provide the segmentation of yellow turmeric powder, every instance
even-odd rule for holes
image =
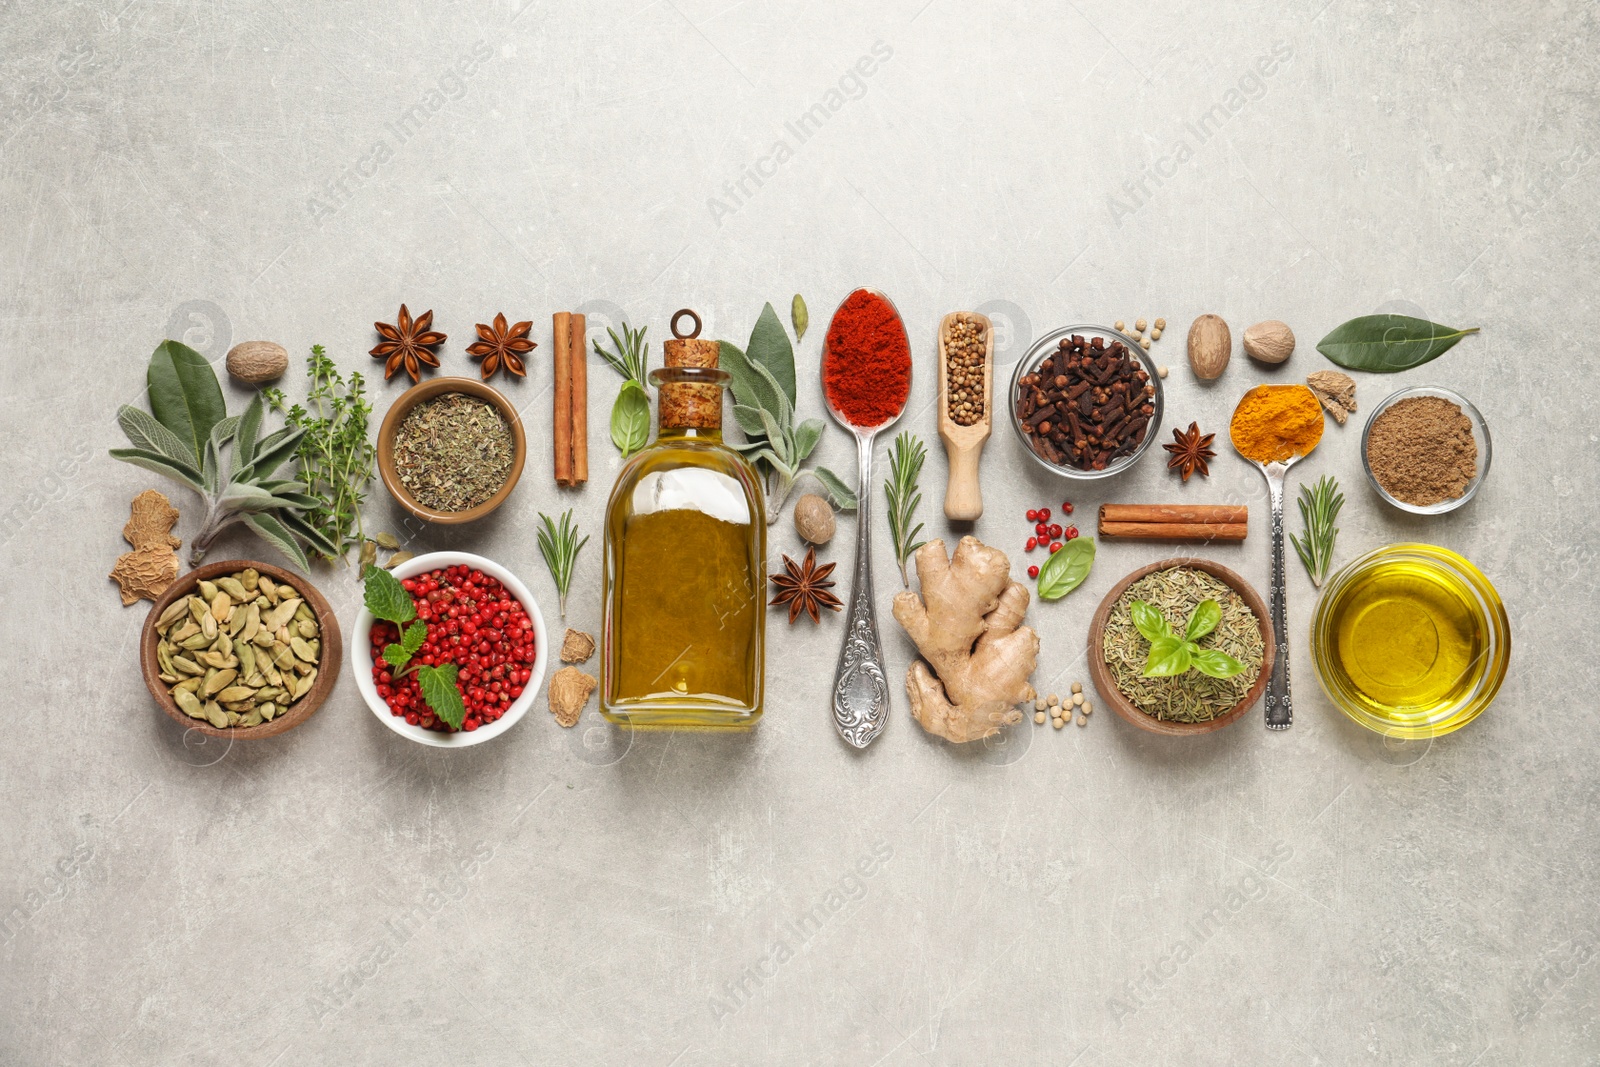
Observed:
[[[1230,436],[1235,449],[1245,458],[1263,463],[1282,461],[1309,453],[1319,442],[1324,429],[1324,419],[1320,403],[1310,389],[1303,385],[1260,385],[1247,392],[1236,408],[1230,426]]]

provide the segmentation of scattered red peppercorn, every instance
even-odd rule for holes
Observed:
[[[1039,522],[1034,527],[1036,535],[1041,538],[1049,536],[1049,525],[1043,522]]]
[[[1059,541],[1054,541],[1049,546],[1049,552],[1053,554],[1061,549],[1064,545]]]
[[[1051,524],[1049,528],[1049,537],[1060,539],[1064,530],[1060,524]]]
[[[1038,522],[1038,513],[1037,509],[1028,509],[1026,513],[1026,519],[1030,522]]]
[[[1065,536],[1066,540],[1071,540],[1077,538],[1080,534],[1078,528],[1075,526],[1070,526],[1065,531]]]
[[[1030,565],[1027,571],[1029,577],[1033,579],[1037,579],[1039,572],[1039,567],[1036,565]]]
[[[1064,514],[1069,515],[1073,513],[1074,509],[1074,506],[1070,500],[1062,503],[1062,510]]]
[[[1039,520],[1048,523],[1051,515],[1051,512],[1049,508],[1045,508],[1038,511]]]
[[[1029,537],[1026,543],[1026,551],[1034,551],[1038,544],[1038,539],[1035,537]]]

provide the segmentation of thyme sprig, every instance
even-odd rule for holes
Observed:
[[[557,588],[561,619],[565,619],[567,595],[577,554],[589,538],[586,534],[579,540],[577,527],[572,521],[572,510],[569,509],[560,516],[559,524],[543,513],[538,513],[544,527],[537,532],[540,550]]]
[[[296,452],[298,479],[306,485],[308,494],[318,499],[318,506],[304,513],[304,518],[330,543],[338,547],[333,557],[343,558],[350,548],[364,541],[361,509],[374,472],[375,450],[369,435],[371,404],[366,400],[364,377],[353,371],[347,383],[321,344],[313,345],[306,365],[310,385],[306,405],[287,405],[283,392],[275,388],[262,390],[269,407],[284,414],[288,425],[305,433]]]
[[[1297,502],[1305,528],[1304,539],[1291,533],[1290,538],[1314,585],[1319,588],[1327,576],[1338,529],[1334,524],[1344,501],[1336,480],[1330,475],[1325,475],[1312,487],[1301,486]]]
[[[918,481],[926,456],[926,448],[918,436],[902,430],[896,437],[891,455],[891,474],[884,486],[889,510],[889,520],[894,548],[903,583],[908,589],[909,579],[906,564],[912,553],[926,542],[916,540],[924,525],[918,521],[913,527],[916,511],[922,499]]]

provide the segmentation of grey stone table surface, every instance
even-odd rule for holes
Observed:
[[[1600,29],[1594,4],[1326,0],[1032,4],[771,2],[216,4],[0,1],[1,429],[10,463],[0,528],[0,629],[11,666],[0,794],[0,1064],[298,1064],[1594,1064],[1600,1055],[1595,772],[1596,315]],[[472,528],[413,528],[375,485],[366,520],[422,549],[466,548],[502,561],[554,605],[532,529],[537,512],[568,507],[594,533],[619,461],[603,430],[617,378],[594,362],[592,482],[561,492],[549,474],[550,313],[585,308],[595,329],[624,317],[661,338],[674,308],[697,307],[711,336],[744,339],[764,303],[807,297],[814,322],[797,355],[809,383],[832,306],[857,284],[882,287],[907,316],[918,370],[904,426],[932,442],[922,515],[937,537],[946,460],[933,437],[932,330],[942,312],[980,307],[997,319],[1005,368],[1032,337],[1064,322],[1167,317],[1168,421],[1220,430],[1242,389],[1326,366],[1313,344],[1344,318],[1388,308],[1483,331],[1424,369],[1359,381],[1364,409],[1403,383],[1442,383],[1473,399],[1496,435],[1493,471],[1468,507],[1426,522],[1385,509],[1362,478],[1356,421],[1330,432],[1295,480],[1334,473],[1347,491],[1338,558],[1417,539],[1461,550],[1505,596],[1516,648],[1499,702],[1470,728],[1430,744],[1387,743],[1341,717],[1318,691],[1305,641],[1316,592],[1291,558],[1295,727],[1269,734],[1258,711],[1228,730],[1184,744],[1141,734],[1103,712],[1084,729],[1015,728],[998,743],[952,748],[918,729],[897,686],[913,650],[886,616],[895,581],[886,537],[876,559],[895,704],[886,734],[864,754],[840,744],[826,706],[842,625],[768,623],[770,713],[742,737],[612,733],[594,715],[564,732],[542,708],[494,743],[452,753],[407,744],[365,710],[350,674],[308,724],[267,743],[199,743],[161,715],[140,684],[134,651],[144,608],[121,608],[107,579],[133,494],[162,487],[195,531],[195,498],[109,457],[117,404],[140,401],[148,352],[171,335],[218,359],[237,340],[271,338],[299,356],[322,342],[344,370],[376,375],[371,322],[434,308],[447,371],[469,374],[471,325],[501,311],[537,323],[529,378],[503,385],[528,422],[532,458],[508,506]],[[985,451],[983,538],[1020,554],[1025,508],[1072,498],[1081,523],[1104,500],[1247,499],[1250,540],[1208,552],[1265,589],[1268,530],[1259,476],[1229,452],[1186,488],[1153,459],[1113,481],[1073,491],[1035,467],[1003,426]],[[1083,677],[1088,616],[1112,582],[1168,550],[1113,543],[1078,593],[1031,609],[1045,691]],[[1281,317],[1301,338],[1287,366],[1268,372],[1239,356],[1218,384],[1200,385],[1184,366],[1183,331],[1208,310],[1235,326]],[[597,628],[599,540],[580,556],[570,622]],[[349,569],[317,569],[350,638],[358,592]],[[849,470],[850,441],[834,427],[818,454]],[[787,518],[772,528],[771,558],[797,549]],[[273,557],[242,534],[212,554]],[[827,553],[848,560],[853,519]],[[401,392],[375,379],[379,412]],[[812,383],[801,413],[823,414]]]

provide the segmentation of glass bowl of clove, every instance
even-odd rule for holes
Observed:
[[[1091,480],[1113,476],[1136,464],[1159,434],[1163,410],[1163,388],[1154,363],[1133,338],[1109,327],[1082,324],[1060,327],[1039,337],[1013,370],[1010,395],[1011,423],[1023,445],[1040,465],[1071,480]]]

